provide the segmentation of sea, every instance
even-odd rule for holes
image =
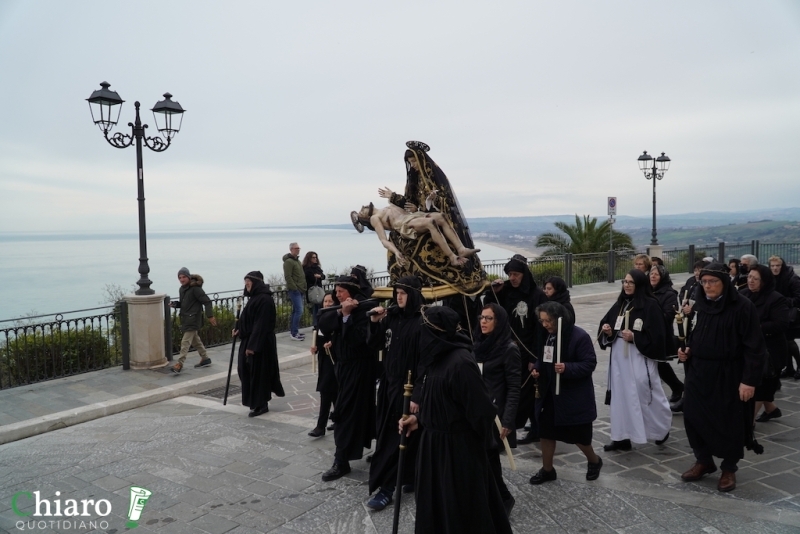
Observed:
[[[111,303],[108,286],[130,294],[138,287],[139,241],[137,233],[0,233],[0,328],[11,326],[9,320],[38,315],[48,315],[100,307]],[[244,274],[257,269],[267,277],[282,277],[282,256],[288,252],[289,242],[299,242],[301,259],[310,250],[317,253],[325,273],[340,273],[358,263],[378,274],[386,272],[386,251],[372,232],[358,234],[353,229],[304,228],[269,228],[159,232],[147,232],[147,244],[152,290],[177,297],[179,285],[176,272],[183,266],[204,278],[204,288],[208,294],[242,290]],[[482,262],[507,259],[515,252],[490,244],[476,242]],[[103,312],[98,310],[79,314],[88,315]]]

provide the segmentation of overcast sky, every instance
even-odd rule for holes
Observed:
[[[467,218],[581,213],[606,217],[606,196],[618,196],[618,215],[650,215],[653,189],[637,168],[641,151],[670,156],[672,167],[658,186],[658,213],[798,206],[800,197],[797,150],[800,143],[800,1],[644,1],[392,2],[143,1],[127,2],[0,0],[0,231],[137,230],[135,149],[112,149],[92,123],[86,99],[105,80],[125,101],[117,130],[129,133],[136,99],[141,101],[150,135],[156,133],[150,109],[168,90],[186,110],[182,130],[165,153],[143,153],[148,231],[238,225],[345,223],[349,212],[370,201],[379,202],[377,187],[404,189],[404,142],[415,138],[431,145],[431,156],[449,176]]]

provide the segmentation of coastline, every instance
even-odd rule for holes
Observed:
[[[510,252],[509,258],[515,254],[521,254],[530,260],[539,256],[539,254],[530,249],[512,245],[510,244],[484,239],[480,239],[474,241],[479,249],[481,243],[506,250]],[[499,258],[486,258],[489,259],[501,259]]]

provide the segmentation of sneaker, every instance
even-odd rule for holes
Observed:
[[[205,367],[211,365],[212,362],[210,358],[206,357],[208,358],[203,359],[197,364],[193,367],[198,368]]]
[[[586,476],[586,480],[591,481],[596,480],[599,476],[600,471],[603,465],[602,458],[598,457],[598,463],[588,463]]]
[[[174,374],[178,374],[181,372],[183,365],[181,362],[177,362],[171,369],[171,370]]]
[[[305,339],[305,337],[300,334],[290,334],[290,339],[293,341],[304,341]]]
[[[381,488],[379,492],[377,493],[368,501],[367,506],[376,511],[380,511],[387,507],[386,506],[392,502],[392,498],[393,488]]]

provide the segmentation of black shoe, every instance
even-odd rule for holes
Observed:
[[[772,412],[768,412],[765,410],[755,421],[760,423],[767,422],[773,419],[780,418],[782,414],[779,408],[775,408]]]
[[[777,380],[776,392],[781,390],[782,386],[782,382],[779,380]]]
[[[412,484],[404,484],[402,487],[402,492],[405,493],[410,493],[414,492],[414,485]]]
[[[604,445],[604,450],[608,452],[609,451],[613,451],[617,450],[628,451],[632,449],[631,441],[628,439],[624,440],[618,441],[612,441],[611,443]]]
[[[512,511],[515,504],[515,499],[513,496],[509,496],[508,499],[504,500],[503,503],[507,516],[508,517],[510,517],[511,511]]]
[[[555,469],[547,472],[543,467],[537,473],[530,478],[529,482],[533,485],[538,485],[549,481],[553,481],[557,479],[557,474]]]
[[[332,467],[322,475],[322,481],[326,482],[335,480],[351,472],[351,469],[349,463],[340,464],[335,462]]]
[[[793,369],[789,367],[785,367],[781,372],[779,376],[781,378],[790,378],[794,376],[794,371]]]
[[[659,440],[655,440],[655,444],[660,446],[661,445],[665,443],[668,439],[670,435],[670,434],[669,430],[666,435],[663,439]]]
[[[682,399],[683,395],[683,390],[678,390],[680,391],[674,391],[670,397],[669,399],[669,403],[676,403]]]
[[[328,431],[334,431],[335,427],[335,423],[331,423],[327,428]]]
[[[538,434],[539,433],[532,432],[528,432],[528,434],[522,439],[517,440],[518,445],[519,444],[528,444],[536,442],[540,442],[540,438]]]
[[[268,412],[269,411],[268,406],[264,405],[266,406],[259,408],[257,408],[249,412],[248,416],[251,417],[256,417]]]
[[[529,432],[531,430],[531,426],[530,425],[526,425],[523,430]]]
[[[598,463],[593,463],[589,462],[587,467],[586,480],[591,481],[595,480],[599,477],[600,471],[603,465],[602,458],[598,457]]]
[[[674,413],[679,413],[683,411],[684,400],[683,396],[681,399],[674,403],[670,403],[670,410]]]
[[[325,435],[326,431],[325,429],[320,427],[317,427],[308,433],[309,436],[316,438],[321,437]]]
[[[206,357],[208,358],[203,359],[197,364],[193,367],[197,368],[200,368],[208,366],[210,366],[212,362],[210,358]]]

